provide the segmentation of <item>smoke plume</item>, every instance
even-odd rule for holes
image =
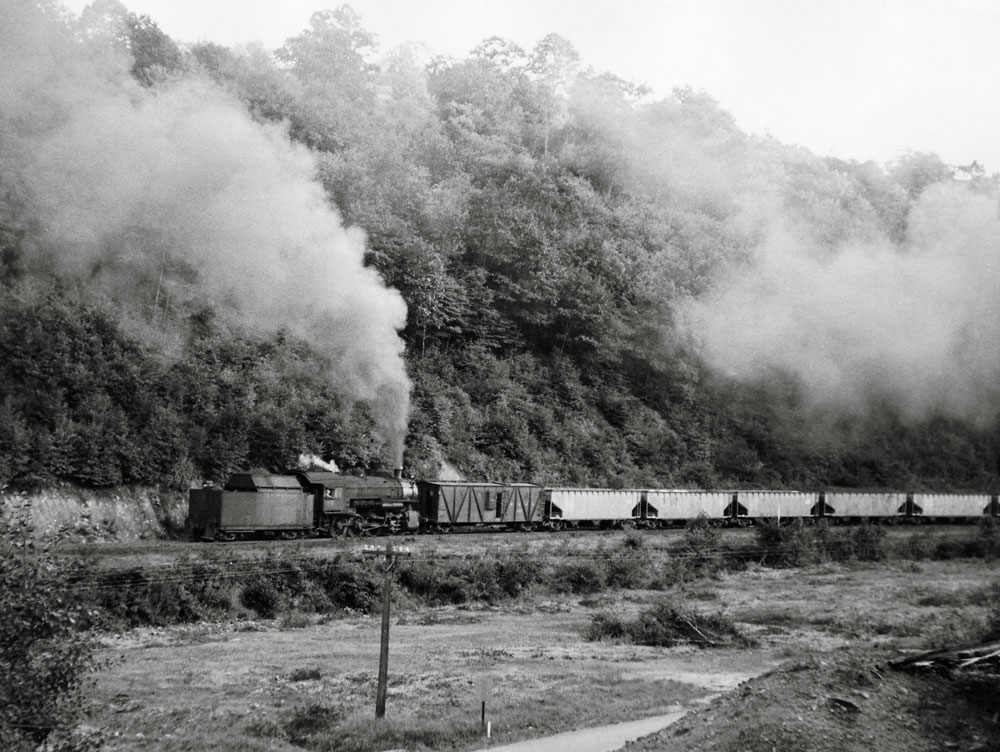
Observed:
[[[940,414],[982,426],[995,419],[1000,406],[1000,217],[997,198],[977,192],[955,181],[929,187],[910,211],[906,241],[901,245],[885,239],[846,240],[831,249],[801,227],[772,217],[765,240],[756,247],[751,264],[740,265],[687,307],[688,320],[710,364],[726,374],[743,380],[763,381],[778,372],[796,377],[808,406],[820,411],[861,415],[873,406],[888,406],[911,423]]]
[[[367,400],[377,405],[384,432],[400,457],[407,420],[409,389],[398,332],[405,325],[406,307],[398,292],[386,288],[378,274],[363,264],[365,237],[359,229],[346,229],[315,178],[312,155],[290,142],[284,128],[257,124],[216,86],[201,80],[178,81],[149,90],[138,86],[128,75],[128,62],[102,45],[75,38],[68,25],[28,0],[11,0],[0,7],[0,45],[6,63],[0,69],[0,184],[28,230],[36,250],[25,262],[30,271],[53,274],[115,301],[126,311],[193,310],[208,304],[230,323],[260,332],[286,331],[309,340],[336,364],[332,377],[348,400]]]
[[[855,418],[886,409],[912,424],[942,415],[982,427],[997,419],[1000,406],[1000,185],[983,180],[966,183],[955,180],[931,184],[907,210],[907,190],[874,164],[856,165],[841,172],[806,151],[742,133],[730,116],[705,93],[679,89],[672,100],[637,109],[635,117],[597,88],[577,87],[573,104],[578,118],[586,121],[604,155],[605,172],[637,193],[657,197],[668,239],[646,274],[650,284],[674,302],[665,337],[692,341],[712,371],[753,385],[795,384],[808,417]]]

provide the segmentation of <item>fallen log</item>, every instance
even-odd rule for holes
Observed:
[[[889,661],[888,665],[893,668],[962,668],[986,661],[995,660],[1000,664],[1000,641],[995,640],[990,641],[947,648],[940,648],[911,655]]]

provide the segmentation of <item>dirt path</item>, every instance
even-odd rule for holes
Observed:
[[[678,706],[675,711],[635,721],[579,730],[511,744],[498,746],[484,745],[484,749],[489,749],[495,752],[615,752],[627,743],[661,730],[676,722],[689,711]]]

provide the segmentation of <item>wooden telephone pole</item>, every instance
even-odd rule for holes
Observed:
[[[382,718],[385,714],[387,687],[388,661],[392,572],[400,555],[410,556],[410,548],[399,548],[388,542],[383,550],[373,546],[364,546],[363,555],[370,557],[377,557],[383,572],[383,596],[380,653],[376,706],[376,718]]]

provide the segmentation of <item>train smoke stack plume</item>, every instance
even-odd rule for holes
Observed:
[[[403,469],[402,467],[398,467],[394,469],[393,473],[393,477],[397,479],[402,479]]]
[[[818,413],[865,415],[874,406],[889,407],[911,424],[941,415],[986,427],[1000,414],[1000,224],[997,191],[985,193],[957,182],[929,187],[909,213],[906,239],[900,244],[870,232],[867,237],[850,239],[835,247],[818,241],[811,232],[774,220],[766,240],[757,248],[753,262],[734,270],[683,311],[708,363],[727,376],[762,383],[778,374],[791,375],[800,386],[806,404]]]
[[[406,308],[401,296],[363,263],[366,240],[361,230],[345,228],[315,177],[312,154],[291,142],[284,127],[258,124],[220,88],[204,80],[178,80],[146,90],[129,77],[130,60],[116,52],[109,38],[70,28],[54,9],[31,0],[6,0],[0,4],[0,49],[9,52],[0,72],[0,188],[29,235],[22,247],[37,249],[23,262],[30,273],[53,276],[97,298],[116,302],[126,326],[152,310],[169,311],[173,320],[211,304],[216,317],[234,328],[263,333],[286,332],[306,339],[331,358],[331,377],[346,402],[366,401],[374,405],[381,430],[393,451],[402,444],[407,422],[410,385],[402,357]]]
[[[299,456],[298,464],[300,469],[307,471],[318,467],[329,472],[340,473],[338,466],[333,462],[328,462],[315,455],[309,454],[303,454]]]

